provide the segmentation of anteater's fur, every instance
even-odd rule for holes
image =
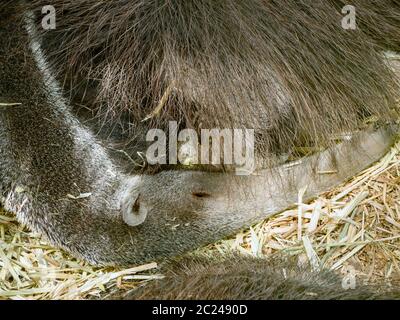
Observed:
[[[350,2],[343,0],[330,0],[336,7],[339,10],[345,6],[351,4],[356,8],[357,27],[367,34],[367,36],[378,44],[382,50],[391,50],[396,52],[400,52],[400,2],[396,0],[354,0]]]
[[[216,256],[212,258],[200,257],[189,257],[177,262],[169,264],[164,279],[153,281],[125,294],[121,293],[110,298],[157,300],[249,300],[313,300],[317,299],[326,300],[351,300],[400,299],[400,289],[387,285],[366,285],[361,277],[351,273],[342,275],[326,270],[312,270],[306,263],[299,264],[297,259],[287,257],[277,256],[266,259],[248,256],[230,255],[222,257]]]
[[[289,0],[271,1],[260,0],[244,1],[239,0],[117,1],[79,0],[74,1],[56,0],[51,3],[57,8],[57,29],[44,33],[44,44],[48,58],[62,83],[74,94],[81,92],[88,93],[100,123],[121,123],[125,130],[132,131],[124,138],[130,141],[140,133],[141,121],[154,111],[167,92],[168,99],[160,114],[147,121],[148,127],[163,127],[164,121],[177,120],[182,127],[207,128],[250,128],[256,130],[258,149],[265,158],[276,153],[291,151],[293,145],[303,146],[329,144],[338,133],[351,131],[359,127],[366,116],[377,116],[381,119],[388,119],[399,89],[382,58],[381,47],[371,40],[376,39],[393,47],[397,42],[399,5],[389,1],[371,4],[367,1],[358,1],[357,14],[361,27],[356,30],[344,30],[341,26],[341,2],[321,0],[301,2]],[[47,1],[33,0],[31,8],[41,8]]]

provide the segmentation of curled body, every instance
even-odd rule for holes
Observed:
[[[359,0],[360,28],[345,31],[340,25],[342,1],[211,1],[130,1],[52,0],[56,15],[56,29],[44,30],[42,9],[48,2],[39,0],[27,1],[2,1],[0,8],[0,188],[3,207],[16,213],[19,220],[47,237],[52,243],[97,265],[129,265],[178,256],[224,237],[293,205],[301,188],[308,184],[305,201],[351,177],[381,157],[391,145],[397,132],[396,120],[399,83],[395,66],[385,57],[385,51],[398,49],[399,5],[393,1],[382,1],[385,5],[373,6]],[[223,168],[202,167],[189,170],[173,163],[158,166],[138,165],[147,146],[145,136],[151,128],[165,129],[172,119],[181,128],[190,128],[198,131],[204,128],[251,128],[255,134],[255,155],[258,166],[252,175],[236,176]],[[286,159],[299,158],[298,145],[319,150],[295,163]],[[372,127],[364,127],[368,119],[377,119]],[[341,139],[356,129],[358,133],[347,139]],[[382,28],[374,24],[379,17]],[[320,171],[333,173],[321,176]]]

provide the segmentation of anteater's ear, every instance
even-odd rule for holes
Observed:
[[[136,226],[140,225],[145,222],[148,212],[149,211],[140,194],[137,187],[138,181],[141,179],[138,177],[132,177],[124,190],[122,190],[121,201],[121,205],[122,215],[123,219],[127,225],[132,226]]]

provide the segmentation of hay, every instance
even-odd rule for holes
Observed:
[[[141,274],[145,271],[152,270],[158,266],[154,263],[127,269],[100,268],[91,266],[85,262],[74,258],[63,251],[50,246],[38,235],[30,232],[16,221],[14,216],[4,212],[0,212],[0,299],[81,299],[97,297],[115,287],[122,289],[128,289],[136,285],[138,281],[147,281],[161,277],[157,275]]]
[[[249,231],[238,234],[235,239],[221,242],[213,246],[216,250],[223,251],[230,247],[236,248],[246,254],[254,254],[257,247],[258,254],[267,255],[280,251],[299,255],[299,258],[308,260],[313,268],[323,267],[345,273],[352,268],[360,278],[369,283],[386,281],[390,283],[400,283],[400,147],[400,142],[397,142],[386,156],[373,166],[361,173],[350,181],[307,204],[301,201],[304,190],[299,191],[299,202],[296,209],[288,210],[273,217],[255,226]]]
[[[300,259],[308,260],[315,269],[326,267],[345,273],[352,267],[362,279],[370,282],[383,281],[396,284],[400,279],[400,141],[380,161],[345,184],[321,196],[310,203],[302,203],[302,189],[299,193],[297,208],[281,213],[240,233],[234,238],[222,241],[201,250],[222,251],[237,249],[246,254],[259,255],[268,255],[280,251],[299,255]],[[128,290],[135,287],[139,284],[163,276],[150,271],[157,267],[154,263],[128,269],[94,267],[85,262],[72,257],[63,251],[50,246],[40,236],[29,231],[18,223],[13,215],[0,211],[0,299],[77,299],[100,298],[118,289]]]

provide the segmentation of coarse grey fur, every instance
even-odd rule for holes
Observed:
[[[129,292],[120,291],[106,298],[112,299],[143,300],[367,300],[400,299],[400,290],[398,286],[365,284],[362,278],[346,274],[340,275],[326,269],[313,270],[309,265],[300,262],[294,257],[275,255],[267,259],[233,254],[222,256],[217,255],[213,257],[199,256],[193,256],[171,262],[164,267],[165,278],[155,280]],[[350,286],[352,280],[354,285]]]

